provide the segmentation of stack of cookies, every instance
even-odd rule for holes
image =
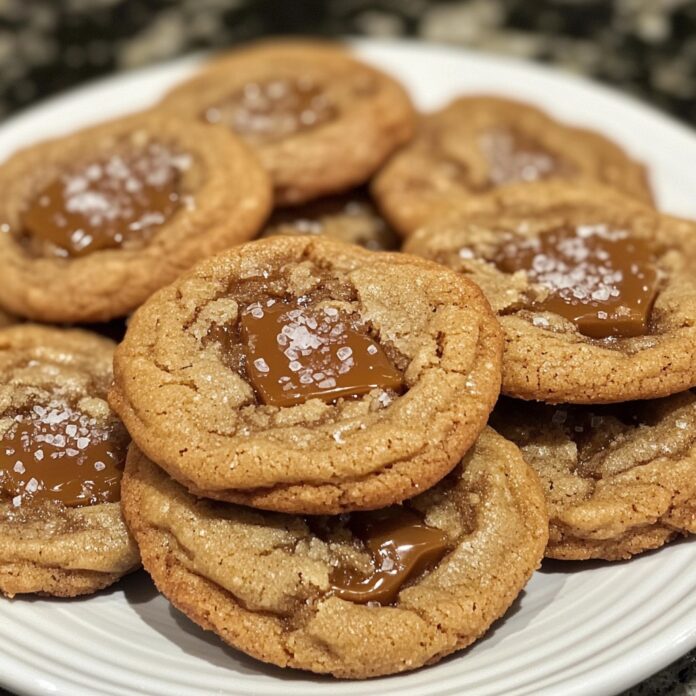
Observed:
[[[696,224],[664,216],[652,209],[597,187],[541,183],[498,192],[473,210],[465,204],[421,228],[407,242],[406,249],[447,265],[480,285],[497,314],[505,335],[502,393],[510,397],[541,402],[532,406],[508,399],[500,400],[492,423],[522,448],[526,460],[535,468],[546,490],[550,519],[550,539],[547,556],[572,560],[598,558],[616,561],[659,546],[680,533],[696,533],[696,397],[689,391],[696,383],[696,283],[693,272],[696,255]]]
[[[431,664],[477,640],[513,603],[543,558],[621,560],[696,530],[696,287],[696,225],[655,211],[644,168],[600,135],[562,124],[530,106],[492,97],[462,97],[436,114],[418,118],[403,87],[338,46],[310,41],[255,44],[214,60],[150,110],[25,149],[0,167],[0,252],[6,264],[0,291],[0,555],[0,592],[71,596],[95,592],[142,565],[171,604],[233,646],[266,662],[354,679],[389,674]]]

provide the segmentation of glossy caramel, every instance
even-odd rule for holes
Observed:
[[[363,513],[353,517],[356,535],[362,540],[372,557],[373,569],[368,575],[340,565],[332,574],[331,580],[333,592],[342,599],[361,604],[372,602],[387,606],[395,600],[404,583],[436,565],[448,551],[448,536],[441,530],[428,526],[413,512],[405,508],[390,508],[376,513]]]
[[[119,248],[129,241],[140,238],[169,219],[180,205],[180,172],[184,158],[178,158],[160,144],[152,143],[142,150],[128,149],[75,166],[51,181],[32,198],[21,215],[21,232],[31,243],[48,245],[58,256],[81,257],[99,250]]]
[[[390,361],[381,346],[361,329],[352,318],[332,307],[304,307],[279,301],[249,305],[241,314],[240,325],[248,378],[264,404],[275,406],[291,406],[315,397],[330,402],[340,398],[362,395],[376,388],[399,390],[402,385],[402,375]]]
[[[649,315],[657,293],[658,275],[650,243],[625,231],[599,224],[553,229],[535,238],[509,241],[500,248],[494,261],[499,268],[508,273],[524,270],[530,282],[541,286],[549,292],[534,303],[533,309],[552,312],[572,321],[583,335],[599,339],[610,337],[623,338],[643,335],[649,332]]]
[[[77,507],[118,501],[120,497],[120,482],[127,442],[123,434],[96,424],[91,417],[65,404],[51,404],[47,406],[36,405],[30,412],[15,416],[9,428],[0,439],[0,497],[11,500],[15,508],[34,501],[58,501],[70,507]]]

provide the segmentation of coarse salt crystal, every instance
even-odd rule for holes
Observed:
[[[257,358],[254,362],[254,367],[260,372],[264,373],[268,373],[270,370],[269,366],[263,358]]]

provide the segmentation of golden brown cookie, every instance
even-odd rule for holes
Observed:
[[[123,343],[117,348],[111,402],[140,449],[196,494],[284,512],[325,513],[377,508],[408,498],[433,485],[455,466],[483,428],[499,392],[501,331],[478,287],[448,270],[428,261],[401,254],[375,252],[317,237],[275,237],[238,247],[202,263],[171,286],[157,293],[133,316]]]
[[[693,271],[696,260],[696,224],[660,214],[651,208],[600,188],[544,183],[502,191],[488,199],[486,212],[479,203],[476,210],[459,209],[420,229],[405,245],[405,250],[441,262],[480,285],[504,328],[503,394],[555,403],[596,403],[655,398],[683,391],[696,385],[696,282]]]
[[[212,129],[160,113],[149,112],[107,123],[22,150],[0,167],[0,257],[3,261],[0,303],[14,313],[34,319],[61,323],[103,321],[128,314],[151,294],[198,260],[229,246],[250,239],[258,232],[270,208],[270,183],[252,153],[239,140]]]
[[[87,332],[24,325],[0,330],[0,592],[10,597],[24,592],[66,597],[91,593],[108,586],[140,565],[137,550],[120,515],[120,482],[129,436],[104,399],[112,376],[113,342]]]
[[[599,134],[563,124],[531,105],[495,97],[472,96],[459,98],[440,111],[425,117],[413,142],[393,157],[374,180],[372,189],[385,215],[397,231],[407,236],[449,205],[452,200],[479,196],[502,187],[541,180],[595,181],[647,203],[653,202],[644,166],[628,157],[618,146]]]
[[[276,40],[253,44],[229,53],[205,66],[196,76],[170,92],[160,107],[202,123],[214,124],[226,132],[233,131],[254,148],[274,182],[276,205],[294,205],[321,196],[349,189],[365,182],[393,151],[411,137],[414,129],[415,115],[408,95],[393,78],[357,60],[342,45],[315,41]]]
[[[569,560],[601,559],[612,560],[625,559],[643,551],[659,547],[679,534],[696,534],[696,396],[690,391],[659,400],[625,403],[608,406],[552,406],[501,399],[491,419],[496,428],[520,447],[526,460],[538,473],[545,491],[550,515],[550,538],[546,556]]]
[[[401,241],[380,215],[366,192],[361,188],[347,193],[319,199],[297,207],[276,209],[267,224],[261,236],[263,238],[276,235],[320,235],[348,243],[356,244],[372,250],[395,250]]]
[[[508,608],[540,563],[549,532],[543,496],[537,478],[521,457],[518,449],[488,428],[459,466],[434,488],[401,505],[376,513],[356,513],[338,518],[307,518],[256,511],[249,508],[195,498],[146,458],[134,445],[130,448],[123,488],[124,514],[140,548],[145,566],[160,591],[193,621],[219,635],[227,643],[265,662],[348,678],[364,678],[406,671],[433,663],[479,639]]]

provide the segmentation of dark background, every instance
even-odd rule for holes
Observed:
[[[692,125],[696,125],[696,0],[497,0],[383,0],[379,2],[355,0],[0,0],[0,119],[50,95],[96,77],[165,60],[193,50],[222,47],[268,34],[364,35],[382,38],[406,36],[536,60],[586,75],[634,95]],[[696,651],[631,691],[625,696],[696,696]]]
[[[692,0],[473,0],[442,1],[412,0],[332,0],[0,0],[0,117],[41,98],[98,75],[164,60],[195,49],[224,46],[262,35],[285,33],[325,35],[350,34],[384,37],[409,36],[519,56],[559,65],[566,69],[586,74],[635,94],[690,123],[696,123],[696,3]]]

